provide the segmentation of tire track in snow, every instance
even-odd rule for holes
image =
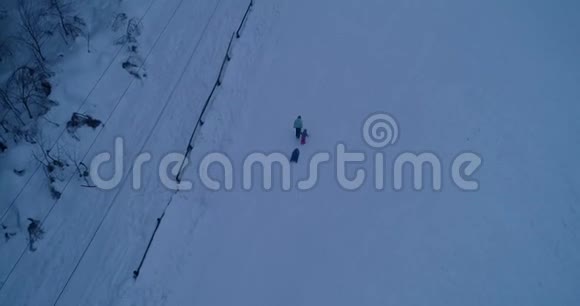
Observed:
[[[172,90],[168,98],[165,102],[162,110],[159,114],[152,129],[149,133],[145,141],[139,151],[142,152],[163,116],[165,110],[172,98],[190,64],[200,45],[207,32],[209,25],[213,19],[218,8],[222,0],[217,0],[216,4],[202,32],[202,34],[198,40],[182,71],[178,80]],[[107,217],[120,193],[124,189],[118,188],[116,193],[109,205],[102,219],[101,219],[97,228],[94,232],[88,244],[84,249],[82,255],[75,265],[73,270],[68,277],[66,282],[53,304],[56,306],[68,286],[70,281],[76,272],[85,255],[89,249],[101,227]],[[133,167],[132,166],[126,175],[123,181],[123,185],[129,181],[128,178],[132,171]],[[176,10],[172,18],[175,16]],[[179,4],[183,3],[183,0]]]
[[[198,246],[188,244],[187,247],[182,248],[179,242],[185,240],[192,241],[195,234],[211,208],[211,203],[207,202],[205,191],[193,195],[183,192],[172,194],[172,205],[167,208],[164,225],[160,228],[147,260],[150,264],[145,264],[136,285],[119,298],[119,302],[112,305],[126,306],[147,305],[168,305],[167,297],[172,286],[171,282],[159,285],[159,280],[177,280],[182,268],[181,264],[186,261],[183,257],[189,257]],[[255,16],[251,18],[247,26],[250,31],[234,44],[230,72],[224,79],[223,84],[234,84],[230,86],[225,86],[217,99],[228,101],[236,100],[235,106],[213,102],[217,109],[208,113],[206,123],[201,131],[196,146],[200,149],[192,151],[192,160],[198,160],[208,146],[223,144],[227,140],[231,119],[240,117],[240,112],[251,100],[247,95],[248,86],[259,72],[254,70],[263,55],[268,52],[268,45],[273,42],[264,38],[274,36],[271,32],[280,16],[280,4],[276,3],[268,4],[260,3]],[[191,291],[196,291],[198,284],[192,284]],[[193,202],[198,204],[188,210],[191,204],[185,204]],[[171,265],[160,263],[170,261],[176,264]],[[179,233],[171,232],[179,228]],[[193,299],[190,304],[196,304]],[[237,62],[237,58],[243,59]]]

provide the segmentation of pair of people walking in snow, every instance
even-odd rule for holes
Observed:
[[[303,131],[303,124],[301,116],[299,116],[295,119],[294,124],[294,126],[296,134],[295,135],[297,139],[300,139],[300,142],[303,146],[306,142],[306,138],[310,136],[309,135],[307,129],[304,129]]]

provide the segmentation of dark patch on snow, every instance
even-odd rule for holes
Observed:
[[[94,129],[101,125],[101,121],[92,117],[89,115],[77,113],[75,112],[67,123],[66,127],[69,134],[75,139],[80,140],[76,134],[77,130],[82,127],[86,126],[90,127]]]
[[[29,241],[29,250],[33,252],[37,250],[34,246],[34,243],[43,238],[45,233],[41,226],[41,224],[39,220],[31,219],[33,218],[27,218],[30,223],[28,227]]]

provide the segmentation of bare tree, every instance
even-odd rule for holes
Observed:
[[[82,36],[86,36],[87,30],[87,25],[84,19],[75,14],[74,9],[72,2],[65,0],[50,0],[50,7],[49,11],[58,19],[58,23],[65,43],[68,43],[67,38],[74,40],[78,37]]]
[[[51,196],[55,199],[60,199],[61,193],[58,189],[58,182],[64,180],[67,175],[66,170],[70,166],[62,152],[61,148],[58,144],[56,147],[57,153],[55,154],[50,150],[46,149],[45,141],[40,134],[38,145],[39,153],[33,153],[34,158],[42,165],[42,168],[49,182],[49,189]]]
[[[17,107],[17,111],[20,104],[23,107],[29,119],[34,119],[47,113],[50,108],[57,103],[48,98],[51,92],[51,86],[48,80],[49,76],[45,73],[33,68],[26,66],[22,66],[13,73],[8,82],[7,91],[8,100],[12,101],[12,105]]]
[[[70,10],[70,2],[65,2],[61,0],[50,0],[50,7],[52,12],[53,10],[55,14],[59,20],[59,23],[63,32],[65,37],[70,35],[69,34],[68,29],[66,25],[66,19],[65,14],[69,12]]]
[[[42,50],[42,42],[52,33],[46,29],[46,12],[28,0],[19,0],[18,5],[18,9],[20,21],[20,25],[23,31],[21,39],[33,52],[39,62],[45,62],[46,59]]]
[[[2,106],[0,109],[0,115],[1,115],[5,114],[3,113],[9,111],[18,112],[16,108],[12,103],[6,92],[3,88],[0,88],[0,106]]]
[[[0,147],[4,148],[0,151],[3,151],[7,149],[7,139],[2,135],[17,135],[25,125],[25,122],[21,118],[22,113],[15,107],[4,89],[0,87],[0,136],[2,144]]]
[[[28,142],[32,143],[36,142],[34,138],[37,132],[38,127],[37,122],[39,118],[44,118],[45,114],[57,103],[49,98],[51,90],[51,86],[48,80],[48,75],[37,69],[26,66],[22,66],[15,71],[8,80],[6,88],[0,88],[0,124],[1,130],[5,135],[9,135],[16,142],[22,139]]]
[[[83,179],[85,184],[81,184],[82,187],[92,188],[96,187],[90,183],[88,178],[90,177],[89,168],[86,164],[81,161],[80,160],[80,163],[77,155],[75,151],[72,155],[70,152],[66,151],[65,154],[71,163],[75,165],[77,173],[80,176],[78,177]]]

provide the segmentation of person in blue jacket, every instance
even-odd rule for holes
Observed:
[[[296,139],[300,139],[302,132],[303,124],[301,116],[299,116],[295,119],[294,123],[294,127],[296,131]]]
[[[300,152],[298,148],[296,148],[292,153],[290,161],[292,163],[297,163],[299,158]]]

